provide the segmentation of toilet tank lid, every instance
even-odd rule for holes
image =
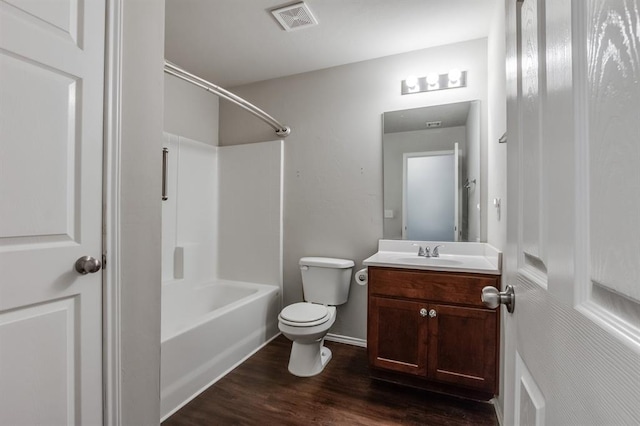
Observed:
[[[301,266],[309,266],[331,268],[351,268],[356,264],[351,260],[334,258],[320,257],[304,257],[300,259],[299,264]]]

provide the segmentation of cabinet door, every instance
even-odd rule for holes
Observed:
[[[382,368],[399,372],[422,376],[427,376],[427,359],[428,317],[421,316],[420,309],[427,309],[427,303],[401,300],[373,296],[369,298],[368,352],[370,365],[377,368]]]
[[[428,308],[436,311],[436,316],[429,319],[429,377],[438,381],[491,392],[496,392],[497,340],[497,311],[456,306],[431,304]]]

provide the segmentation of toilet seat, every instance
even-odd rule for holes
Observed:
[[[310,327],[322,324],[328,321],[330,317],[330,313],[328,307],[324,305],[317,304],[306,302],[299,302],[285,307],[281,312],[278,319],[284,324],[297,327]]]

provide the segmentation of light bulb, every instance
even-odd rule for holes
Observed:
[[[429,73],[426,79],[429,86],[435,86],[439,81],[439,75],[435,73]]]
[[[448,74],[448,78],[450,83],[455,84],[459,82],[461,77],[461,71],[458,69],[451,69]]]
[[[416,87],[418,84],[418,79],[416,76],[412,75],[406,77],[405,82],[407,88],[412,89],[416,88]]]

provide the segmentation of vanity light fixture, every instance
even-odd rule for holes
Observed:
[[[456,69],[453,69],[444,74],[430,73],[423,77],[408,76],[406,79],[401,81],[401,94],[403,95],[424,92],[455,88],[466,87],[467,72]]]

